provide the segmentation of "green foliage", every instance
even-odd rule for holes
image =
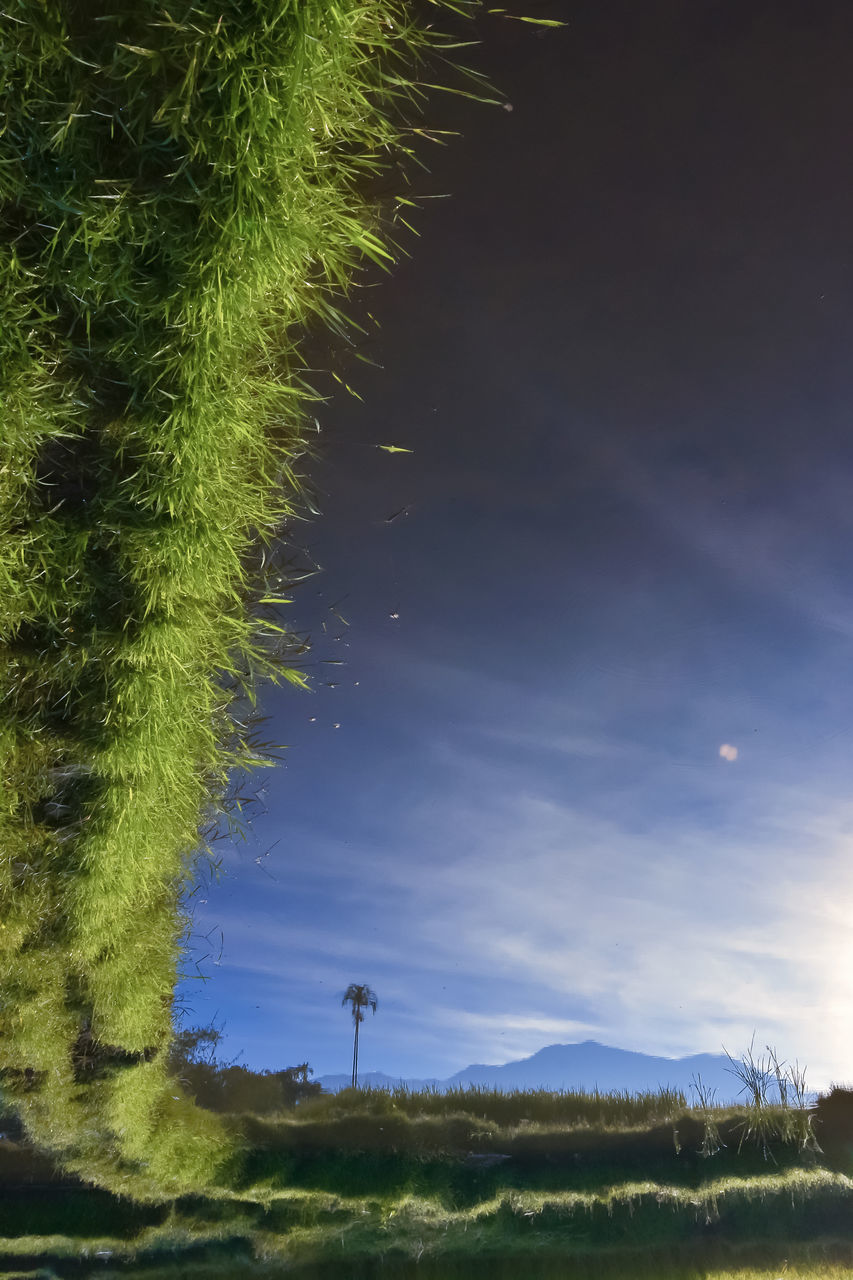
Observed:
[[[205,1063],[195,1063],[185,1068],[180,1077],[182,1084],[201,1107],[220,1113],[250,1113],[261,1115],[293,1109],[297,1104],[320,1093],[323,1086],[307,1079],[301,1068],[291,1067],[276,1071],[255,1072],[245,1067],[237,1065],[213,1067]]]
[[[366,1099],[350,1090],[350,1109],[306,1119],[314,1103],[283,1117],[229,1116],[228,1125],[241,1154],[200,1192],[178,1196],[165,1214],[134,1214],[127,1199],[98,1202],[103,1231],[87,1247],[122,1251],[130,1273],[232,1275],[250,1265],[253,1275],[290,1273],[311,1280],[345,1274],[420,1277],[516,1275],[521,1268],[537,1277],[632,1275],[663,1277],[714,1276],[742,1280],[775,1280],[787,1258],[790,1272],[836,1278],[831,1263],[853,1262],[849,1228],[853,1181],[792,1141],[774,1140],[775,1164],[765,1161],[760,1145],[730,1140],[752,1107],[713,1111],[726,1145],[711,1159],[700,1155],[703,1109],[684,1109],[667,1123],[593,1126],[580,1115],[573,1122],[502,1127],[474,1112],[408,1115],[386,1093]],[[21,1201],[19,1223],[41,1233],[25,1246],[44,1258],[82,1256],[83,1223],[95,1225],[98,1217],[79,1202],[74,1227],[69,1218],[69,1185],[40,1193],[37,1214]],[[113,1092],[113,1125],[126,1125],[139,1152],[159,1145],[155,1126],[165,1122],[174,1134],[184,1129],[156,1099],[159,1070],[144,1066],[142,1084]],[[186,1033],[185,1048],[203,1062],[217,1034],[205,1028]],[[112,1190],[140,1201],[143,1174]],[[148,1089],[151,1097],[137,1112],[137,1098]],[[176,1143],[172,1158],[184,1159]],[[156,1170],[162,1184],[169,1172]]]
[[[221,1038],[221,1032],[212,1027],[184,1029],[176,1034],[169,1048],[168,1069],[200,1106],[221,1114],[246,1113],[262,1115],[294,1109],[297,1104],[322,1093],[322,1085],[307,1078],[313,1071],[306,1063],[276,1071],[255,1072],[246,1067],[217,1061],[214,1053]]]
[[[192,0],[167,9],[158,0],[10,1],[0,18],[0,695],[0,1064],[30,1134],[73,1167],[144,1197],[206,1183],[240,1155],[218,1119],[188,1101],[157,1059],[171,1040],[173,989],[187,951],[186,889],[211,851],[206,835],[222,816],[231,821],[230,776],[273,764],[275,746],[256,739],[256,685],[262,677],[309,687],[296,661],[307,645],[270,613],[285,603],[293,566],[274,566],[268,550],[312,505],[303,469],[317,451],[309,407],[320,398],[304,379],[300,342],[313,327],[345,338],[351,323],[337,305],[364,263],[393,263],[395,215],[369,196],[370,183],[396,159],[412,158],[417,134],[401,114],[424,94],[403,72],[446,44],[395,0],[223,0],[213,11]]]
[[[327,1094],[303,1105],[300,1115],[307,1118],[336,1117],[356,1113],[376,1114],[389,1106],[408,1116],[441,1116],[465,1113],[505,1126],[539,1123],[621,1128],[673,1120],[688,1107],[682,1091],[665,1089],[652,1092],[581,1090],[516,1090],[505,1092],[472,1085],[441,1090],[435,1087],[417,1091],[401,1085],[391,1089],[362,1088],[341,1090],[336,1094]]]

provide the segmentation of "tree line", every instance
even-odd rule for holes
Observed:
[[[320,1084],[308,1078],[314,1072],[307,1062],[275,1071],[254,1071],[245,1066],[218,1060],[216,1054],[223,1033],[214,1026],[181,1030],[175,1036],[169,1048],[168,1068],[201,1107],[219,1113],[239,1113],[268,1114],[295,1107],[299,1103],[324,1092]]]

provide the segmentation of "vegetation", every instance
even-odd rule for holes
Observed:
[[[406,69],[456,46],[394,0],[218,0],[214,9],[197,0],[164,7],[160,0],[11,0],[0,17],[0,578],[0,1072],[30,1134],[74,1168],[122,1193],[150,1197],[207,1185],[234,1163],[234,1142],[215,1114],[195,1106],[167,1069],[173,994],[187,948],[189,886],[204,865],[216,868],[209,837],[241,804],[227,791],[230,774],[272,764],[276,747],[257,736],[256,685],[261,677],[308,687],[297,661],[306,644],[273,619],[297,571],[271,548],[312,505],[303,467],[317,447],[299,342],[311,331],[346,337],[350,323],[336,304],[366,260],[384,267],[394,260],[390,231],[411,201],[399,195],[387,208],[369,194],[372,181],[428,131],[407,125],[402,111],[425,95]],[[464,16],[475,0],[446,5]]]
[[[355,1029],[354,1040],[352,1083],[353,1088],[357,1087],[357,1072],[358,1050],[359,1027],[364,1018],[364,1012],[366,1008],[370,1007],[375,1015],[377,1007],[377,999],[375,994],[366,984],[350,984],[342,999],[342,1005],[349,1003],[351,1007]]]
[[[110,1252],[115,1273],[173,1276],[231,1276],[251,1265],[253,1275],[287,1274],[312,1280],[340,1275],[343,1262],[347,1277],[515,1277],[521,1268],[535,1280],[624,1276],[769,1280],[782,1274],[835,1280],[853,1269],[853,1136],[843,1122],[853,1118],[853,1092],[836,1089],[801,1117],[793,1107],[690,1108],[679,1095],[508,1094],[473,1089],[445,1095],[396,1091],[349,1090],[302,1101],[297,1109],[261,1116],[229,1114],[224,1122],[244,1146],[242,1167],[206,1193],[145,1204],[95,1191],[69,1179],[46,1188],[43,1170],[27,1170],[28,1152],[17,1150],[17,1179],[0,1195],[0,1269],[49,1263],[55,1275],[73,1275],[83,1255]],[[711,1153],[704,1139],[709,1119],[722,1140]],[[773,1116],[772,1132],[756,1122],[759,1109]],[[42,1182],[37,1196],[26,1192],[26,1176]],[[12,1161],[0,1167],[0,1182],[12,1178]]]
[[[276,747],[257,738],[256,689],[261,677],[308,686],[298,661],[307,643],[274,620],[299,569],[272,549],[312,505],[304,468],[317,446],[301,343],[312,331],[345,338],[351,324],[338,306],[365,260],[384,267],[394,259],[390,231],[413,201],[398,195],[386,208],[370,192],[391,157],[413,157],[419,129],[396,117],[424,88],[405,68],[456,47],[394,0],[185,0],[167,9],[155,0],[11,0],[0,17],[0,379],[4,419],[0,451],[0,1078],[7,1106],[0,1143],[0,1276],[133,1273],[168,1276],[255,1274],[349,1275],[449,1276],[514,1275],[534,1264],[541,1276],[590,1275],[767,1275],[761,1264],[828,1278],[850,1264],[851,1150],[849,1098],[838,1090],[816,1112],[756,1095],[745,1108],[688,1107],[682,1095],[525,1095],[349,1091],[318,1095],[307,1064],[262,1074],[200,1056],[204,1034],[174,1032],[173,989],[188,949],[189,894],[222,820],[240,829],[229,777],[272,763]],[[353,986],[356,1081],[358,1025],[374,993]],[[430,0],[466,16],[475,0]]]
[[[313,1071],[307,1063],[275,1071],[257,1072],[242,1066],[216,1060],[215,1051],[222,1033],[210,1027],[180,1031],[169,1046],[168,1065],[170,1077],[176,1079],[198,1105],[219,1114],[246,1113],[261,1115],[292,1110],[301,1102],[322,1093],[322,1085],[307,1078]]]

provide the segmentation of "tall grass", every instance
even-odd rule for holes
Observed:
[[[264,566],[273,541],[305,514],[317,395],[303,377],[299,341],[311,328],[346,336],[350,324],[339,305],[365,261],[385,267],[394,261],[393,225],[407,199],[383,210],[368,196],[371,180],[396,160],[414,157],[418,134],[403,113],[425,95],[407,69],[456,46],[394,0],[222,0],[165,6],[154,0],[10,0],[0,20],[0,636],[0,1067],[33,1135],[106,1173],[111,1149],[136,1188],[168,1172],[169,1188],[201,1184],[231,1159],[231,1141],[210,1117],[195,1113],[153,1060],[170,1039],[173,989],[186,953],[186,891],[210,850],[201,833],[227,809],[228,778],[273,763],[275,744],[258,743],[252,716],[261,677],[309,687],[295,656],[305,647],[271,612],[289,603],[287,572],[277,582]],[[492,101],[476,73],[461,69],[477,96]],[[474,0],[432,1],[470,15]],[[79,1050],[83,1035],[98,1047],[91,1062]]]
[[[409,1116],[444,1116],[462,1111],[482,1117],[503,1126],[534,1123],[586,1124],[605,1127],[623,1128],[669,1119],[687,1107],[686,1097],[681,1090],[665,1089],[653,1091],[563,1089],[555,1091],[540,1089],[501,1091],[478,1085],[458,1086],[442,1091],[435,1087],[415,1091],[402,1084],[390,1089],[346,1089],[309,1099],[299,1105],[299,1118],[336,1116],[358,1112],[377,1114],[395,1110]]]

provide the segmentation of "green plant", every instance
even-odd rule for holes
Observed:
[[[305,379],[300,344],[312,327],[345,339],[352,324],[339,306],[365,262],[387,269],[398,247],[390,236],[413,201],[400,195],[384,206],[369,194],[390,159],[409,160],[428,131],[409,124],[404,111],[423,102],[425,86],[406,70],[455,46],[395,0],[257,0],[163,7],[159,0],[118,0],[109,7],[56,0],[13,0],[4,12],[0,57],[0,693],[0,1068],[32,1136],[97,1175],[151,1194],[161,1174],[170,1188],[192,1186],[232,1159],[212,1117],[194,1112],[161,1065],[172,1031],[172,995],[189,947],[189,887],[212,854],[208,837],[220,819],[239,831],[242,800],[229,791],[232,776],[275,764],[280,746],[257,735],[257,685],[263,678],[309,688],[299,660],[308,642],[277,620],[301,574],[295,563],[276,564],[268,551],[315,508],[305,468],[317,452],[316,392]],[[482,76],[459,69],[486,101]],[[454,12],[472,14],[473,2],[454,0]]]
[[[722,1140],[718,1122],[714,1115],[714,1097],[716,1090],[709,1089],[701,1080],[701,1076],[698,1072],[691,1084],[697,1096],[704,1127],[702,1142],[699,1151],[703,1158],[708,1158],[718,1153],[725,1145]]]
[[[732,1072],[741,1080],[750,1100],[742,1126],[741,1144],[749,1138],[754,1138],[761,1147],[765,1159],[774,1159],[769,1144],[776,1139],[786,1142],[796,1141],[802,1151],[818,1154],[820,1149],[812,1129],[811,1114],[806,1106],[805,1071],[797,1064],[791,1068],[780,1062],[776,1050],[767,1045],[768,1058],[755,1059],[753,1050],[754,1034],[749,1047],[738,1062],[724,1049],[732,1065]],[[775,1079],[779,1094],[779,1102],[775,1104],[768,1100],[768,1088]],[[792,1098],[796,1106],[789,1105]]]

